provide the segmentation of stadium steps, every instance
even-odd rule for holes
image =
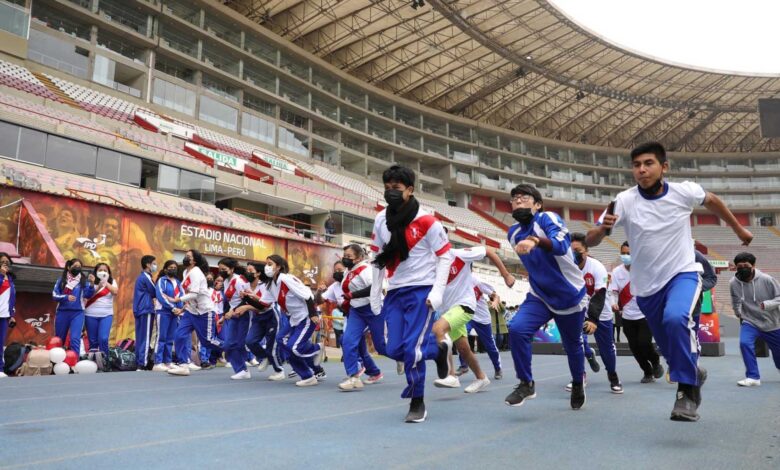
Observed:
[[[44,86],[57,96],[60,101],[68,105],[77,109],[82,109],[80,105],[75,101],[71,98],[54,83],[49,77],[42,73],[38,72],[31,72]]]
[[[779,230],[773,226],[767,226],[768,231],[773,234],[780,238],[780,230]]]

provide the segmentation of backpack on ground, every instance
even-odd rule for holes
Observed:
[[[34,348],[29,351],[26,359],[23,364],[18,373],[21,376],[40,376],[51,375],[53,370],[53,366],[50,359],[49,351],[43,348]]]
[[[136,357],[134,352],[123,349],[119,347],[109,348],[109,362],[111,370],[122,371],[133,371],[137,369]]]
[[[91,351],[86,355],[86,359],[95,362],[98,368],[98,372],[107,372],[111,371],[111,367],[108,358],[104,355],[102,351]]]
[[[6,347],[4,353],[4,367],[3,372],[8,376],[16,376],[24,363],[27,355],[32,348],[28,345],[24,345],[20,343],[15,342]]]

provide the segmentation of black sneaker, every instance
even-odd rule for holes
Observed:
[[[623,394],[623,388],[622,384],[619,379],[617,373],[608,373],[608,380],[609,378],[611,392],[614,394]]]
[[[655,379],[658,379],[664,376],[665,370],[663,366],[659,363],[654,366],[653,371],[653,375]]]
[[[313,367],[314,374],[315,378],[319,381],[324,381],[327,377],[327,375],[325,371],[321,366],[318,365]]]
[[[202,363],[201,365],[201,369],[204,370],[214,369],[215,367],[215,365],[210,363]]]
[[[501,380],[503,377],[502,371],[501,369],[497,369],[496,371],[495,369],[494,379],[497,380]]]
[[[412,398],[410,405],[409,411],[406,416],[405,421],[407,423],[420,423],[424,422],[427,417],[427,413],[423,399],[424,398]]]
[[[462,366],[458,368],[458,369],[456,372],[456,376],[461,376],[467,374],[469,370],[468,367]]]
[[[702,401],[701,388],[706,381],[708,375],[706,369],[701,367],[697,367],[697,378],[698,386],[694,387],[693,392],[693,396],[696,403],[697,407],[700,406]]]
[[[521,406],[527,399],[532,399],[536,397],[535,388],[535,382],[523,382],[521,381],[505,399],[505,403],[510,406],[517,407]]]
[[[578,410],[582,408],[586,402],[585,388],[583,383],[575,384],[573,383],[571,392],[570,403],[573,410]]]
[[[641,385],[642,384],[652,383],[655,382],[655,378],[653,374],[645,374],[641,380],[640,381]]]
[[[452,349],[452,342],[446,334],[445,339],[438,344],[438,353],[435,361],[437,368],[437,374],[439,379],[445,379],[449,374],[449,359]]]
[[[587,362],[588,362],[590,367],[594,373],[596,373],[600,371],[600,365],[597,360],[594,353],[593,352],[590,356],[586,356]]]
[[[676,396],[676,400],[670,419],[674,421],[694,422],[700,420],[697,411],[698,406],[694,397],[694,392],[690,389],[684,389],[682,384],[678,386],[678,390]]]

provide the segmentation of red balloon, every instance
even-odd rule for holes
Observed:
[[[61,338],[54,336],[47,341],[46,346],[46,350],[50,350],[57,347],[63,347],[63,343],[61,339]]]
[[[68,364],[71,368],[75,366],[78,362],[79,358],[78,354],[74,351],[69,349],[66,353],[66,357],[64,362]]]

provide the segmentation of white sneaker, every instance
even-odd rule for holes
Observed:
[[[490,380],[486,377],[485,379],[478,379],[474,381],[465,388],[464,393],[476,393],[483,390],[490,384]]]
[[[460,382],[458,377],[449,374],[446,378],[442,379],[438,379],[434,380],[434,386],[441,388],[460,388]]]
[[[286,373],[282,370],[273,374],[268,377],[268,380],[273,381],[281,381],[286,379],[287,377]]]
[[[405,367],[404,362],[400,361],[396,361],[397,365],[396,369],[397,373],[397,375],[404,375],[405,371]]]
[[[565,391],[570,392],[572,391],[572,382],[569,382],[565,387]],[[583,386],[586,387],[587,387],[587,374],[585,374],[583,378]]]
[[[7,374],[3,373],[5,372],[0,371],[0,378],[4,378],[8,377]]]
[[[253,366],[258,366],[260,363],[255,359],[257,358],[253,358],[249,363],[249,365],[255,367]]]
[[[180,376],[189,376],[191,370],[188,366],[184,365],[186,366],[179,366],[168,370],[167,373],[171,375]]]
[[[754,379],[750,378],[745,378],[745,379],[738,381],[737,384],[738,386],[747,387],[760,386],[762,381]]]
[[[166,372],[171,368],[166,365],[161,363],[162,364],[155,364],[152,370],[152,371],[159,372]]]
[[[314,386],[318,384],[317,378],[315,376],[311,376],[310,378],[302,380],[297,381],[295,385],[301,387],[303,387]]]
[[[270,364],[268,359],[267,358],[260,362],[257,368],[258,372],[264,372]]]
[[[343,391],[358,391],[363,389],[364,385],[360,378],[352,376],[354,377],[349,377],[338,385],[339,389]]]
[[[190,371],[197,371],[201,370],[201,367],[193,363],[188,363],[187,366],[188,367]]]
[[[244,370],[235,374],[230,377],[231,380],[246,380],[251,379],[251,375],[249,371],[250,370]]]
[[[163,364],[169,369],[172,369],[178,367],[178,365],[173,363],[165,363],[167,364]]]

